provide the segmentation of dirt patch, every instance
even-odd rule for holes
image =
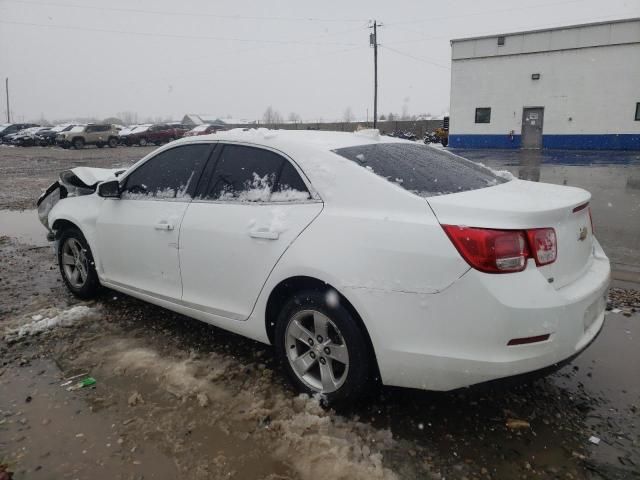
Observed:
[[[0,150],[0,209],[7,209],[18,210],[35,208],[35,203],[41,192],[57,179],[60,172],[64,170],[79,166],[84,166],[106,168],[128,167],[157,147],[118,147],[114,149],[104,148],[105,149],[89,148],[78,150],[67,150],[56,147],[34,147],[24,148],[3,146]]]

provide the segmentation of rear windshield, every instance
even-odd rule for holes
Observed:
[[[420,196],[427,197],[480,189],[509,181],[485,167],[442,150],[424,145],[404,143],[387,143],[385,144],[370,144],[333,150],[339,155],[351,160],[407,190]]]

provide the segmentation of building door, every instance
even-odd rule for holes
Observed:
[[[542,149],[543,118],[544,112],[544,107],[523,107],[522,134],[521,145],[523,149]]]

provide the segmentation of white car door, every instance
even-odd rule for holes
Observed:
[[[274,266],[287,248],[323,209],[321,200],[314,200],[296,167],[286,158],[270,150],[240,145],[221,145],[213,172],[208,183],[189,206],[182,223],[180,238],[180,260],[183,284],[183,303],[191,307],[228,318],[244,320],[250,315],[261,289]]]
[[[212,148],[212,144],[195,144],[175,147],[157,154],[131,172],[121,182],[121,198],[104,199],[97,221],[97,242],[99,257],[98,269],[104,282],[129,288],[163,298],[180,301],[182,293],[178,249],[180,225]]]

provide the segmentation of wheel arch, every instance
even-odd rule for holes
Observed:
[[[330,284],[314,277],[301,275],[287,278],[281,281],[274,287],[270,293],[266,303],[264,320],[266,332],[270,343],[274,344],[275,330],[277,318],[281,310],[289,298],[296,293],[306,290],[313,290],[321,292],[326,292],[330,290],[334,290],[338,293],[341,305],[345,307],[352,317],[363,334],[367,343],[371,362],[374,369],[375,378],[380,379],[380,376],[377,359],[370,335],[361,316],[353,305],[344,294]]]

